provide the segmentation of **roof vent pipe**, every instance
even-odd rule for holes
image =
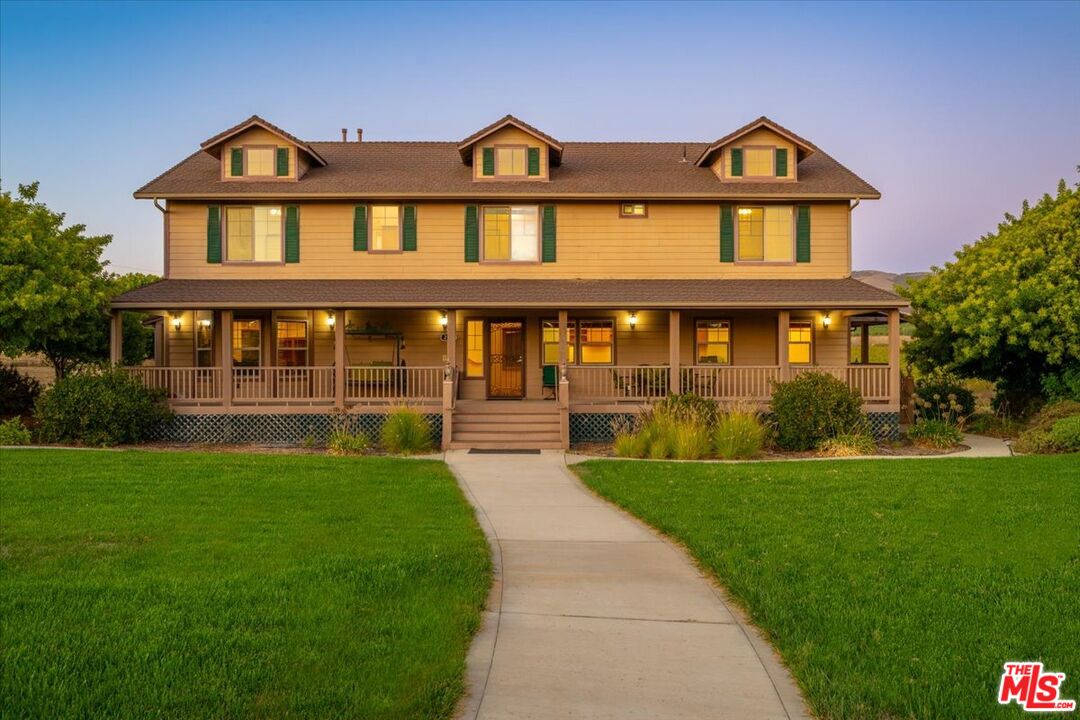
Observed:
[[[680,161],[681,163],[685,163],[688,162],[687,155],[687,148],[685,144],[684,143],[682,150],[682,157]]]
[[[356,138],[357,142],[362,142],[362,138],[363,130],[362,128],[357,128],[356,131]]]
[[[347,129],[342,127],[341,132],[342,138],[342,142],[346,142],[347,140]]]

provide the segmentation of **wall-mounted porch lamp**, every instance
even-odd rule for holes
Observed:
[[[181,327],[181,318],[180,314],[174,314],[172,319],[172,323],[175,331],[179,331]]]
[[[212,323],[211,319],[205,318],[204,318],[199,321],[199,324],[203,327],[210,327]]]
[[[829,313],[825,313],[822,318],[821,322],[824,329],[828,329],[831,324],[831,318]]]
[[[334,312],[328,312],[327,321],[327,327],[334,328],[336,320]]]
[[[446,328],[448,324],[448,316],[446,311],[441,311],[439,321],[439,323],[442,328]]]
[[[629,312],[628,323],[632,331],[636,327],[637,321],[637,315],[636,311]]]

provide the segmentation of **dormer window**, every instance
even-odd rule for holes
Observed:
[[[744,155],[744,176],[749,177],[769,177],[774,176],[774,167],[773,160],[774,148],[768,147],[748,147],[743,149]]]
[[[229,177],[288,177],[290,173],[290,148],[270,145],[246,145],[231,148],[229,155]]]
[[[275,174],[275,169],[274,164],[276,153],[276,148],[270,147],[251,147],[245,149],[246,155],[246,174],[250,176],[271,176]]]
[[[527,149],[524,145],[519,147],[495,147],[495,172],[496,176],[514,176],[518,177],[526,175],[526,157]]]

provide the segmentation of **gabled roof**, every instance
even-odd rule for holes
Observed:
[[[467,165],[472,164],[472,148],[479,141],[497,131],[509,126],[515,127],[531,135],[548,145],[550,152],[550,165],[558,165],[561,160],[563,145],[549,135],[511,115],[509,114],[467,137],[458,144],[458,150]]]
[[[815,145],[776,123],[764,115],[708,145],[698,158],[695,164],[701,166],[709,163],[713,154],[720,149],[747,134],[760,128],[765,128],[770,130],[792,142],[797,148],[799,161],[819,150]]]
[[[251,117],[203,142],[200,146],[203,150],[216,158],[220,158],[220,149],[227,140],[254,127],[259,127],[295,145],[309,155],[318,165],[323,166],[327,164],[321,155],[306,142],[294,136],[273,124],[256,115],[252,115]]]

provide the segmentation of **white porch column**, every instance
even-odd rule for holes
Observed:
[[[788,337],[790,321],[790,310],[780,310],[778,314],[777,343],[777,360],[779,368],[779,380],[783,382],[789,380],[789,352]]]
[[[900,313],[898,309],[890,309],[888,316],[889,358],[889,406],[891,411],[899,411],[900,407]]]
[[[680,347],[681,314],[679,310],[670,310],[669,315],[669,363],[670,371],[669,394],[677,394],[681,392]]]
[[[122,363],[122,343],[123,339],[122,334],[122,311],[116,310],[112,310],[110,320],[110,363],[114,365],[118,365]]]
[[[221,310],[221,329],[222,347],[221,358],[222,372],[221,398],[223,407],[230,407],[232,403],[233,387],[232,366],[233,362],[232,341],[232,328],[233,314],[232,310]]]
[[[346,309],[334,309],[334,364],[335,380],[334,384],[335,392],[335,407],[342,410],[345,406],[346,372],[345,342],[346,314]]]

